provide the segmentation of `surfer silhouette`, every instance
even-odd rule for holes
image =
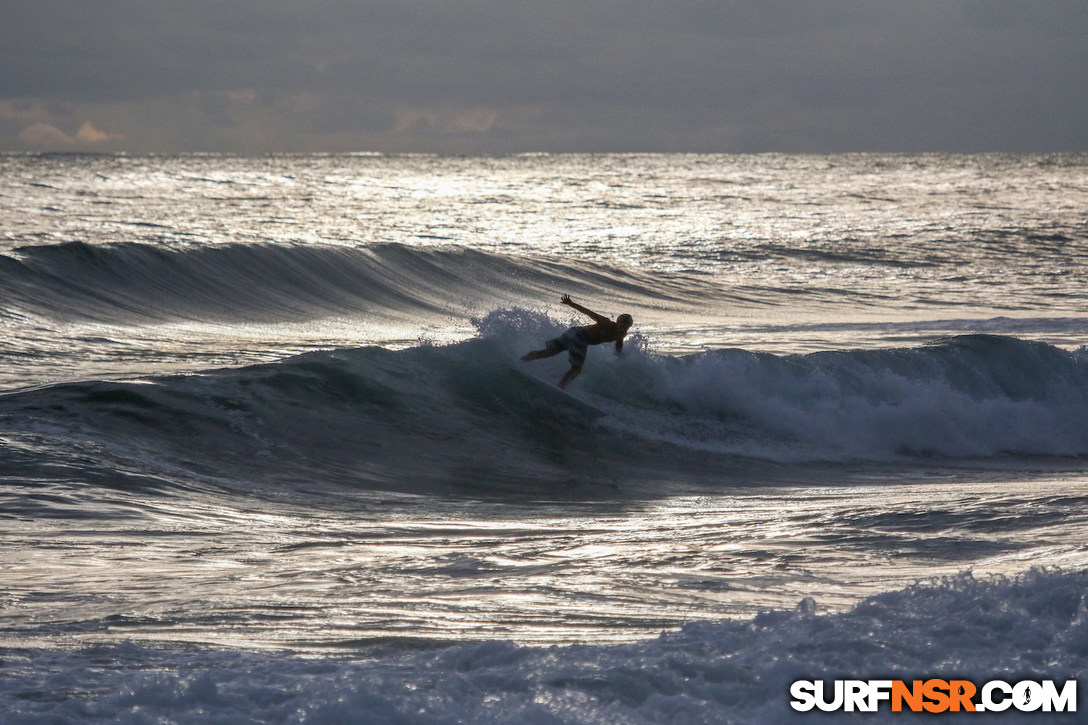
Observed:
[[[527,361],[550,357],[566,350],[571,367],[558,383],[558,387],[562,389],[580,374],[585,361],[588,346],[610,342],[614,342],[616,355],[621,353],[625,336],[634,322],[630,314],[621,314],[614,321],[607,317],[594,312],[572,301],[569,295],[563,295],[559,301],[592,318],[595,324],[571,327],[560,336],[547,342],[544,348],[526,354],[520,359]]]

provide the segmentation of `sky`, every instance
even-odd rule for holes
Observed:
[[[1083,0],[94,0],[6,0],[0,6],[0,151],[205,152],[408,152],[461,154],[539,152],[1088,152],[1088,3]]]

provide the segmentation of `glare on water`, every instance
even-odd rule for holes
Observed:
[[[790,609],[809,596],[822,611],[843,610],[868,595],[971,569],[977,576],[1013,574],[1040,562],[1073,570],[1088,565],[1088,545],[1080,543],[1088,481],[1066,475],[1041,476],[1028,492],[995,474],[988,480],[950,482],[946,476],[891,485],[854,483],[777,488],[743,487],[628,502],[550,502],[413,501],[411,496],[362,504],[345,491],[342,510],[315,511],[300,500],[255,509],[242,500],[148,501],[141,520],[97,521],[93,531],[62,521],[9,522],[1,553],[6,563],[6,643],[79,644],[126,639],[313,650],[399,641],[420,643],[499,638],[532,644],[615,643],[646,638],[693,621],[748,617],[768,609]]]

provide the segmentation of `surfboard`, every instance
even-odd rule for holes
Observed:
[[[564,409],[574,411],[592,418],[597,418],[607,415],[604,411],[577,397],[569,391],[560,388],[554,383],[527,373],[522,373],[522,377],[533,386],[539,390],[543,396],[556,396],[560,398]]]

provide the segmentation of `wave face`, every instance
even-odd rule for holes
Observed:
[[[555,297],[555,289],[605,291],[614,295],[668,298],[670,288],[678,294],[692,294],[685,286],[593,264],[509,257],[461,248],[408,247],[400,245],[345,246],[306,244],[231,244],[168,248],[139,243],[100,245],[72,242],[58,245],[23,247],[0,257],[0,271],[6,282],[0,293],[0,306],[64,318],[114,322],[134,322],[188,319],[223,321],[281,321],[378,311],[402,316],[425,312],[441,313],[468,308],[495,299]]]
[[[263,481],[260,487],[303,486],[337,483],[423,492],[437,487],[493,488],[566,480],[572,472],[591,465],[597,443],[591,427],[595,414],[587,408],[571,410],[571,399],[501,360],[498,345],[484,339],[445,347],[424,347],[397,352],[375,347],[310,353],[274,363],[193,375],[156,377],[142,382],[76,382],[11,394],[0,398],[0,418],[13,436],[32,441],[24,446],[40,466],[81,452],[93,444],[95,455],[85,466],[100,466],[103,472],[167,472],[170,480]],[[149,480],[137,475],[132,485],[143,485]]]
[[[479,321],[481,336],[463,343],[392,351],[375,347],[313,352],[273,363],[135,382],[74,382],[0,396],[0,421],[8,433],[54,461],[98,440],[103,471],[186,471],[195,478],[249,480],[259,473],[268,481],[320,481],[417,491],[449,486],[502,490],[580,481],[591,472],[596,481],[705,474],[719,479],[730,464],[753,459],[781,463],[1013,458],[1020,466],[1037,457],[1088,456],[1088,362],[1082,356],[1043,344],[1002,337],[962,336],[923,348],[837,352],[783,357],[728,349],[681,357],[654,355],[634,342],[620,359],[596,348],[570,395],[550,385],[567,366],[560,356],[526,366],[515,359],[539,337],[559,330],[536,314],[510,309]]]

